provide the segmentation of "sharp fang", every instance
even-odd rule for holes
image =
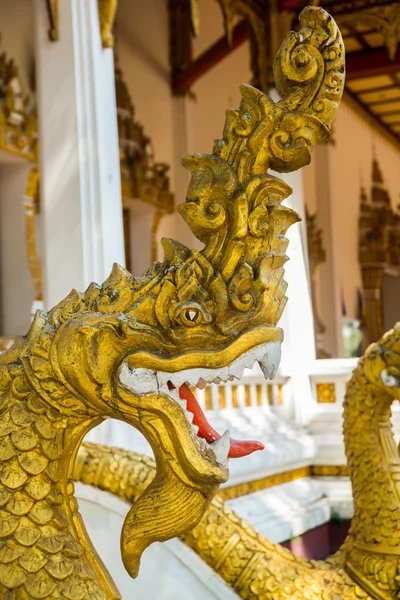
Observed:
[[[185,413],[186,417],[190,424],[192,424],[192,422],[194,417],[193,413],[190,413],[192,412],[186,410]]]
[[[267,379],[269,378],[269,372],[268,355],[266,355],[262,358],[263,359],[258,361],[260,368],[266,380]]]
[[[196,387],[201,390],[203,390],[207,384],[207,382],[202,378],[200,378],[197,383]]]
[[[252,370],[251,369],[253,368],[255,361],[255,360],[254,356],[249,356],[245,362],[245,368]]]
[[[211,448],[213,449],[217,462],[223,465],[227,464],[226,463],[230,447],[230,434],[228,429],[223,435],[223,436],[213,443],[211,444]]]
[[[196,425],[192,423],[192,427],[196,434],[197,435],[199,431],[199,427]]]
[[[267,349],[266,353],[262,359],[258,361],[261,369],[266,379],[270,378],[271,380],[275,377],[277,370],[279,366],[281,353],[280,344],[271,344]]]

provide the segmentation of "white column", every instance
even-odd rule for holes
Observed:
[[[298,212],[302,219],[302,223],[293,225],[288,231],[287,235],[289,242],[287,253],[290,258],[285,267],[286,274],[285,278],[288,283],[288,302],[280,324],[285,333],[285,340],[283,344],[281,370],[285,374],[291,377],[294,400],[295,419],[300,424],[306,424],[311,413],[314,403],[309,373],[312,365],[316,358],[316,351],[314,331],[314,324],[308,263],[304,200],[302,170],[293,173],[277,175],[292,187],[293,193],[285,203]]]
[[[43,273],[45,304],[48,309],[58,302],[74,287],[82,292],[92,280],[100,283],[109,275],[113,262],[124,264],[123,224],[120,182],[118,136],[112,49],[102,49],[97,0],[59,0],[59,41],[50,42],[47,33],[49,25],[44,0],[35,0],[39,136],[40,146],[41,203],[43,223]]]

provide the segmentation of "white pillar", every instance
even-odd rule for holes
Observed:
[[[300,424],[306,424],[311,413],[314,403],[309,372],[316,358],[316,352],[310,278],[308,266],[304,195],[302,170],[293,173],[276,175],[292,187],[293,193],[285,203],[298,212],[303,220],[300,224],[293,225],[288,231],[289,246],[287,252],[290,259],[285,266],[285,278],[288,283],[288,288],[287,292],[288,300],[280,325],[284,329],[285,335],[282,351],[281,372],[291,377],[294,399],[295,419]]]
[[[113,262],[124,264],[123,224],[120,179],[117,120],[112,49],[102,49],[98,13],[98,0],[59,0],[59,39],[52,43],[48,38],[48,17],[44,0],[35,0],[39,137],[40,145],[41,205],[43,224],[43,273],[45,306],[49,308],[58,302],[74,287],[82,292],[92,280],[100,283],[109,275]]]

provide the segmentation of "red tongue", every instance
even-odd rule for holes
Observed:
[[[194,416],[193,421],[194,424],[199,427],[198,436],[205,439],[209,444],[219,439],[222,436],[212,428],[205,416],[194,395],[186,383],[179,387],[179,395],[181,399],[186,400],[187,404],[187,410],[191,412]],[[228,455],[231,458],[239,458],[249,455],[255,451],[264,449],[264,445],[259,442],[253,441],[241,441],[230,439],[230,449]],[[169,384],[170,389],[174,386]]]

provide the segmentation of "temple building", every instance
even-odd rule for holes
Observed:
[[[1,440],[15,431],[4,426],[8,397],[2,386],[3,359],[17,350],[20,336],[37,336],[37,354],[22,351],[11,377],[21,368],[35,370],[34,360],[51,362],[55,370],[37,378],[36,394],[58,394],[64,419],[80,411],[60,394],[58,375],[81,356],[90,366],[103,349],[106,357],[88,378],[114,409],[81,434],[82,445],[68,474],[89,537],[123,599],[192,600],[285,599],[293,596],[265,595],[257,589],[265,553],[323,561],[336,553],[346,539],[356,509],[343,433],[343,408],[356,387],[349,382],[361,356],[400,320],[400,2],[380,0],[61,0],[0,0],[0,539],[11,534],[2,527],[4,470],[21,449],[15,443],[11,454]],[[243,367],[238,378],[229,369],[209,383],[204,374],[218,368],[217,354],[200,368],[188,361],[186,369],[198,372],[198,384],[175,370],[167,383],[183,400],[198,434],[202,416],[189,406],[194,396],[207,422],[208,442],[222,439],[257,440],[265,449],[229,461],[229,477],[220,486],[201,523],[159,540],[144,551],[136,580],[119,554],[123,522],[161,464],[150,435],[143,435],[139,406],[136,429],[112,402],[116,384],[103,382],[102,369],[122,338],[126,341],[144,314],[148,321],[141,332],[144,348],[126,380],[137,375],[141,393],[160,393],[169,367],[159,348],[177,343],[177,363],[189,344],[201,355],[205,341],[195,333],[203,327],[209,336],[213,315],[228,315],[231,301],[236,314],[219,329],[240,338],[242,321],[258,294],[268,306],[268,327],[284,329],[281,353],[255,357],[251,346],[232,362]],[[10,585],[0,544],[0,598],[119,598],[111,583],[103,597],[78,586],[35,588],[20,563],[21,579]],[[66,323],[83,297],[89,317],[118,331],[112,342],[105,330],[89,345],[62,337],[71,325]],[[353,561],[346,574],[371,595],[328,595],[325,600],[352,598],[390,598],[364,586]],[[51,572],[49,552],[35,574],[68,580],[63,560],[57,558],[59,578]],[[49,415],[43,442],[22,449],[32,454],[58,438]],[[400,358],[393,371],[385,368],[383,381],[400,386]],[[303,29],[294,46],[278,53],[288,31]],[[394,403],[391,418],[396,445],[400,438],[400,410]],[[328,102],[339,104],[333,125],[323,123]],[[295,116],[273,136],[271,126],[283,113]],[[340,35],[318,7],[332,15],[343,37],[345,56],[340,54]],[[260,119],[259,134],[245,147],[252,120]],[[45,336],[55,335],[62,350],[46,351]],[[261,158],[250,169],[248,156],[259,142]],[[109,307],[121,310],[117,325],[104,317]],[[14,386],[24,407],[35,403],[24,398],[24,387]],[[133,274],[129,287],[114,262]],[[313,95],[302,121],[298,115],[309,94]],[[40,478],[45,471],[39,466],[26,476]],[[63,375],[63,384],[71,392],[74,380]],[[41,440],[39,426],[29,422],[33,435]],[[46,467],[56,450],[46,447]],[[154,528],[158,527],[158,508],[154,503]],[[137,315],[129,322],[127,302]],[[50,310],[68,296],[58,313]],[[30,517],[22,508],[13,518]],[[354,439],[363,436],[353,422]],[[150,354],[156,367],[146,367]],[[227,342],[221,353],[232,352]],[[260,92],[248,92],[247,83]]]

